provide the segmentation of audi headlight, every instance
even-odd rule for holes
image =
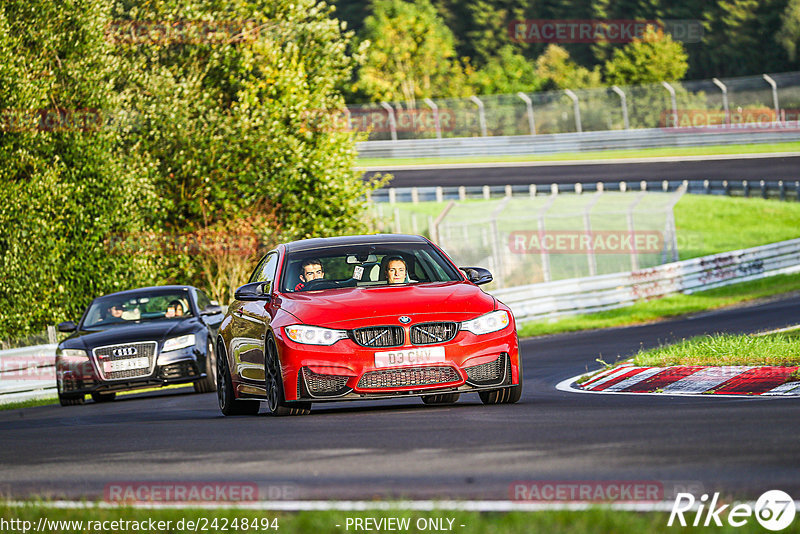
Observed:
[[[189,334],[166,340],[163,345],[162,352],[168,352],[177,350],[193,346],[196,344],[196,338],[195,334]]]
[[[81,349],[62,349],[60,353],[60,357],[62,361],[73,363],[80,363],[83,361],[88,360],[88,355],[86,351]]]
[[[303,325],[288,326],[284,328],[285,333],[291,340],[301,344],[322,345],[331,346],[338,341],[347,338],[347,332],[343,330],[337,330],[319,327]]]
[[[471,332],[477,335],[485,334],[501,330],[510,324],[510,317],[507,311],[502,310],[498,310],[486,314],[471,320],[462,322],[461,329]]]

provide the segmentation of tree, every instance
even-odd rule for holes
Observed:
[[[475,93],[479,95],[502,94],[511,94],[519,91],[526,92],[533,92],[538,90],[544,85],[545,81],[537,72],[535,64],[514,49],[513,45],[505,45],[495,57],[489,59],[482,68],[470,73],[470,85]]]
[[[455,54],[453,34],[441,20],[429,0],[410,2],[403,0],[375,0],[373,4],[373,14],[366,19],[361,37],[362,43],[368,44],[365,61],[359,71],[356,86],[370,96],[373,101],[405,101],[413,104],[416,100],[427,97],[459,96],[464,92],[465,82],[463,69]]]
[[[130,143],[141,145],[158,160],[157,191],[167,202],[163,224],[180,232],[195,231],[198,226],[237,217],[237,213],[265,199],[275,208],[284,238],[324,237],[358,229],[368,186],[354,170],[356,136],[334,120],[345,103],[336,88],[349,78],[355,60],[345,53],[351,35],[342,32],[339,22],[329,17],[329,8],[312,0],[241,1],[233,12],[220,12],[202,0],[190,3],[174,0],[118,13],[116,17],[181,21],[175,13],[192,12],[195,19],[211,21],[223,29],[222,39],[179,42],[121,43],[120,54],[124,54],[131,67],[125,84],[130,103],[141,115],[144,125]],[[257,27],[247,30],[247,22],[257,18]]]
[[[624,47],[615,51],[612,58],[605,63],[605,81],[610,85],[630,85],[654,83],[665,81],[676,81],[682,79],[688,68],[688,57],[681,43],[673,41],[671,37],[661,30],[648,27],[641,39],[635,39]]]
[[[60,319],[75,318],[90,298],[110,291],[166,281],[212,285],[207,278],[235,273],[226,255],[211,265],[186,238],[227,233],[241,219],[261,245],[302,237],[321,237],[361,231],[366,192],[371,188],[354,170],[356,135],[335,120],[345,103],[336,88],[349,78],[354,60],[345,53],[349,38],[325,5],[309,0],[240,0],[220,8],[217,2],[165,0],[158,2],[81,0],[65,3],[54,0],[11,0],[0,4],[0,107],[5,113],[0,141],[0,270],[0,336],[31,332]],[[34,294],[37,306],[28,305]]]
[[[785,10],[782,15],[781,20],[781,27],[776,37],[777,42],[785,49],[790,61],[794,62],[798,62],[798,47],[800,47],[800,0],[789,0]]]
[[[557,45],[552,44],[547,47],[545,51],[536,61],[536,72],[539,77],[548,80],[549,88],[566,89],[576,89],[599,86],[601,82],[601,77],[598,70],[589,70],[578,65],[570,59],[569,54],[565,49]]]
[[[114,254],[105,246],[110,236],[146,229],[148,213],[159,210],[159,202],[153,191],[148,159],[124,146],[124,129],[131,125],[118,122],[121,102],[113,82],[122,66],[103,34],[109,15],[104,0],[86,0],[66,4],[45,0],[9,0],[0,5],[0,107],[4,115],[0,143],[0,337],[5,339],[31,334],[56,321],[78,318],[92,296],[154,282],[157,264],[142,256]]]

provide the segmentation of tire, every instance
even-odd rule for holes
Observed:
[[[218,401],[219,407],[223,415],[227,416],[242,415],[255,415],[259,412],[260,405],[260,401],[244,400],[236,400],[235,397],[225,351],[224,344],[220,338],[218,346],[216,362],[217,390]]]
[[[265,344],[265,385],[267,396],[267,412],[272,416],[309,415],[311,407],[311,402],[294,402],[288,403],[285,399],[280,361],[276,345],[273,336],[269,335]]]
[[[451,405],[457,402],[460,396],[460,393],[448,393],[444,394],[440,394],[423,396],[422,399],[423,403],[427,405]]]
[[[84,404],[84,394],[66,394],[62,392],[62,383],[60,377],[57,381],[57,390],[59,401],[60,406],[67,406],[80,405]]]
[[[213,343],[209,339],[207,346],[207,350],[205,358],[205,371],[206,377],[193,383],[194,391],[198,393],[207,393],[216,391],[217,387],[217,373],[216,352],[214,349]]]
[[[58,396],[59,398],[59,402],[61,406],[67,406],[80,405],[84,404],[84,395],[77,396],[75,395],[62,395],[60,392]]]
[[[99,392],[92,392],[91,397],[95,403],[101,403],[114,401],[116,396],[116,392],[105,393]]]
[[[479,392],[479,396],[484,404],[512,404],[518,402],[521,397],[523,383],[521,357],[518,361],[518,368],[519,384],[513,386],[495,390],[485,391]]]

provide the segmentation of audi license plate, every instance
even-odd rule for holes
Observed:
[[[445,348],[441,346],[435,347],[401,350],[378,352],[375,353],[375,368],[386,367],[403,366],[445,362]]]
[[[140,358],[135,358],[119,360],[109,361],[104,362],[104,369],[105,373],[115,372],[136,369],[145,369],[149,367],[149,361],[147,357],[138,357]]]

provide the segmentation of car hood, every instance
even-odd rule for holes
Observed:
[[[414,323],[429,321],[464,321],[495,309],[494,299],[476,286],[465,282],[452,282],[358,288],[347,288],[306,293],[302,292],[282,295],[281,307],[306,324],[344,328],[354,328],[371,324],[397,324],[400,316],[409,316]]]
[[[62,348],[79,348],[91,350],[96,347],[118,344],[122,344],[143,341],[162,341],[167,338],[194,331],[198,323],[195,317],[183,320],[156,320],[137,323],[112,325],[101,330],[95,329],[90,329],[78,331],[61,343]]]

